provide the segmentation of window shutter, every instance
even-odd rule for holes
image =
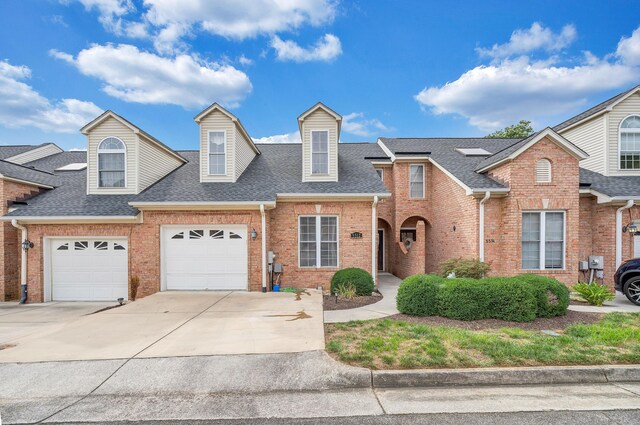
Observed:
[[[551,162],[546,159],[539,159],[536,164],[536,183],[551,183]]]

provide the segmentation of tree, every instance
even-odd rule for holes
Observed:
[[[485,137],[488,138],[525,138],[529,136],[534,133],[534,131],[531,125],[531,121],[524,120],[520,120],[519,123],[509,126],[490,134]]]

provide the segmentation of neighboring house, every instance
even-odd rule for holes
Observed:
[[[135,276],[140,282],[138,297],[165,290],[269,290],[269,250],[283,269],[283,286],[327,288],[334,271],[347,267],[362,267],[375,275],[382,270],[404,277],[412,274],[436,271],[442,261],[456,257],[479,258],[491,264],[491,274],[502,275],[529,272],[554,276],[570,285],[583,277],[577,266],[590,255],[604,255],[605,281],[610,284],[617,263],[639,253],[640,247],[622,227],[640,219],[635,202],[640,202],[640,87],[636,87],[558,126],[542,130],[525,139],[450,138],[446,139],[378,139],[377,143],[339,143],[342,117],[320,102],[298,117],[302,144],[255,144],[238,118],[215,103],[194,118],[200,129],[198,151],[175,151],[114,112],[107,111],[82,129],[88,140],[87,152],[58,152],[18,165],[0,161],[4,166],[22,170],[21,175],[0,170],[5,185],[19,179],[23,192],[7,197],[5,189],[4,229],[13,232],[1,247],[18,264],[21,239],[9,222],[23,229],[33,246],[26,254],[28,302],[58,300],[110,300],[129,297],[129,279]],[[17,266],[3,283],[10,298],[17,297]]]

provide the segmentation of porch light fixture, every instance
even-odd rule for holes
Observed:
[[[623,227],[623,232],[627,232],[632,236],[633,236],[638,233],[640,229],[639,230],[638,226],[634,223],[633,222],[628,225]]]
[[[34,246],[33,242],[32,242],[27,239],[26,239],[21,243],[22,248],[25,252],[34,247]]]
[[[257,232],[254,227],[253,229],[252,227],[252,230],[250,234],[251,238],[251,239],[255,241],[256,240],[258,235],[257,236]]]

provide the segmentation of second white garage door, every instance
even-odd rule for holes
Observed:
[[[247,235],[247,226],[240,225],[198,226],[190,226],[178,227],[168,226],[163,228],[163,253],[164,287],[168,290],[246,290],[248,286]]]

